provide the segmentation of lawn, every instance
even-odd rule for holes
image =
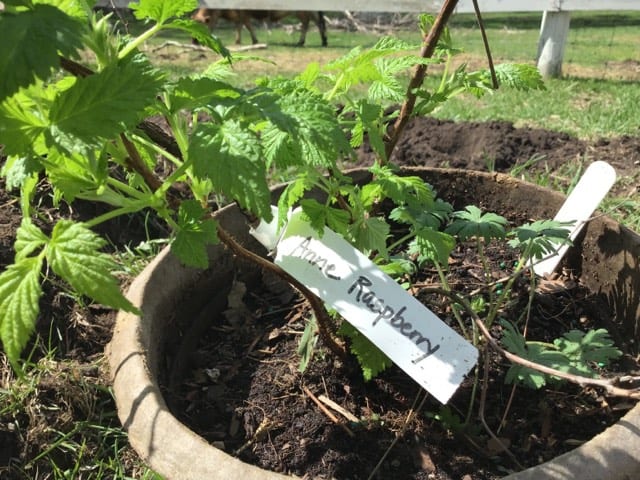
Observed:
[[[546,91],[524,93],[506,89],[498,95],[487,96],[480,100],[465,98],[454,100],[435,113],[437,117],[460,120],[509,120],[520,126],[544,127],[569,133],[582,138],[623,135],[638,135],[640,122],[637,106],[640,102],[640,20],[640,12],[575,12],[573,17],[563,65],[563,78],[548,80]],[[239,52],[229,73],[236,76],[238,85],[247,86],[261,76],[281,75],[290,77],[300,72],[300,66],[311,62],[326,63],[354,48],[371,46],[385,33],[419,44],[419,35],[406,24],[401,27],[391,27],[370,32],[353,32],[329,27],[329,48],[321,48],[319,36],[314,26],[310,27],[305,48],[293,48],[299,32],[288,29],[259,27],[256,31],[259,39],[266,44],[266,48]],[[540,14],[486,14],[483,18],[495,63],[508,62],[535,63],[540,22]],[[193,69],[208,65],[217,60],[214,54],[192,49],[188,39],[175,34],[172,38],[157,38],[147,47],[160,64],[169,64],[177,76]],[[451,22],[453,44],[462,51],[454,61],[454,65],[465,62],[473,69],[485,68],[487,62],[475,16],[459,13]],[[234,50],[234,30],[231,25],[222,23],[216,32],[224,43]],[[433,66],[428,82],[437,82],[440,69]],[[338,22],[330,15],[329,26]],[[248,34],[244,31],[244,43],[248,42]]]

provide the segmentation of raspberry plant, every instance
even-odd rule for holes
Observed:
[[[186,18],[197,6],[197,0],[142,0],[132,6],[135,16],[149,27],[137,37],[116,34],[109,18],[93,12],[89,0],[6,0],[0,18],[0,142],[4,159],[1,172],[8,188],[19,190],[23,219],[17,233],[14,262],[0,274],[0,335],[6,355],[18,370],[20,354],[36,328],[42,284],[57,275],[75,292],[115,309],[137,310],[121,293],[114,273],[118,265],[104,250],[107,241],[92,230],[104,221],[141,211],[152,212],[169,226],[171,251],[187,266],[207,268],[206,246],[222,240],[233,243],[211,215],[220,203],[236,202],[251,219],[272,219],[268,178],[276,171],[295,171],[296,179],[287,187],[278,204],[281,223],[288,209],[299,204],[311,225],[320,230],[328,225],[372,257],[389,273],[401,274],[411,268],[411,262],[390,256],[403,244],[419,262],[430,261],[442,266],[455,243],[453,235],[477,237],[500,236],[501,221],[495,216],[481,216],[475,207],[453,214],[449,205],[436,199],[432,188],[416,177],[399,176],[388,162],[395,144],[410,114],[428,114],[453,96],[467,92],[479,96],[494,90],[498,81],[514,88],[544,88],[536,68],[524,65],[504,65],[469,73],[464,65],[449,73],[454,50],[445,24],[456,2],[448,1],[437,19],[424,15],[419,18],[425,41],[418,46],[387,36],[368,49],[357,48],[326,65],[310,64],[294,79],[264,78],[250,88],[238,88],[227,81],[220,62],[203,72],[174,78],[151,62],[141,48],[145,41],[165,30],[180,30],[220,55],[222,62],[231,65],[231,55],[204,25]],[[35,193],[42,180],[52,189],[56,203],[83,200],[108,205],[107,212],[81,222],[65,219],[51,225],[40,214]],[[366,138],[378,157],[370,184],[356,186],[339,170]],[[360,338],[344,324],[342,333],[355,339],[352,345],[370,377],[389,364],[365,338]],[[385,199],[394,204],[388,219],[408,225],[406,237],[389,243],[390,223],[378,212]],[[427,65],[444,63],[440,84],[432,91],[421,85]],[[536,254],[547,252],[550,245],[531,240],[546,236],[536,234],[511,240],[537,246]],[[312,298],[319,331],[327,331],[321,308]],[[328,193],[324,203],[305,197],[315,187]],[[309,333],[301,350],[308,361],[315,336]],[[164,177],[156,173],[159,161],[172,167]],[[170,133],[161,132],[153,121],[162,117]],[[403,102],[401,110],[385,108],[389,103]],[[175,185],[186,187],[187,194],[177,195]],[[565,343],[585,340],[567,336]],[[449,231],[440,230],[453,217]]]

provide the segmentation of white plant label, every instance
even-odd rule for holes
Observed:
[[[477,349],[441,320],[436,315],[408,293],[403,288],[339,235],[327,228],[321,238],[301,216],[301,211],[293,213],[277,246],[276,263],[337,311],[418,383],[442,403],[447,402],[477,361],[478,355]],[[268,225],[263,224],[251,233],[269,249],[273,243],[272,233],[274,229]]]
[[[554,218],[554,220],[562,222],[576,222],[567,228],[570,232],[569,239],[574,240],[613,185],[616,179],[616,173],[613,167],[604,161],[595,161],[588,167]],[[534,265],[533,270],[538,276],[546,276],[553,272],[570,246],[565,244],[558,247],[557,253]]]

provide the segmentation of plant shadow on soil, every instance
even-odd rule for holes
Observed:
[[[302,377],[298,372],[297,342],[304,326],[304,306],[283,303],[279,312],[272,305],[283,300],[280,292],[276,299],[270,290],[257,287],[244,296],[249,315],[233,327],[221,317],[190,360],[193,366],[176,391],[166,395],[177,414],[209,440],[223,443],[228,452],[242,449],[241,458],[275,470],[325,478],[352,479],[366,478],[401,428],[419,389],[415,383],[394,367],[373,382],[363,383],[357,365],[338,362],[329,355],[319,355]],[[399,164],[507,171],[536,159],[528,174],[548,175],[557,187],[569,184],[561,168],[571,161],[608,160],[625,180],[614,187],[616,196],[637,199],[639,192],[640,137],[623,137],[586,143],[564,134],[537,129],[520,129],[507,122],[457,123],[427,118],[412,121],[397,149],[394,161]],[[77,382],[77,372],[91,386],[100,409],[115,410],[111,397],[103,391],[107,379],[100,359],[113,323],[114,313],[78,305],[58,286],[51,287],[41,305],[41,319],[54,319],[54,327],[41,320],[38,330],[46,345],[52,331],[62,332],[53,339],[55,361],[67,365],[69,375],[54,372],[39,380],[42,384],[36,403],[63,406],[64,415],[28,416],[7,411],[0,416],[0,472],[5,479],[23,479],[25,465],[45,471],[51,466],[34,458],[49,446],[52,438],[41,431],[71,431],[75,422],[102,420],[98,408],[86,409],[70,401],[73,390],[64,384]],[[426,408],[398,442],[382,466],[379,478],[417,479],[496,478],[515,467],[508,457],[476,431],[456,432],[455,416],[438,411],[437,402],[428,400]],[[499,435],[509,440],[521,463],[531,465],[570,449],[624,414],[596,392],[569,386],[535,393],[518,388],[508,422]],[[576,287],[569,293],[553,293],[539,308],[541,329],[551,338],[581,317],[585,327],[607,313],[594,297]],[[0,195],[0,269],[13,262],[12,244],[21,219],[19,204],[1,185]],[[345,424],[354,435],[329,420],[302,391],[303,384],[317,395],[324,394],[356,415],[358,422]],[[499,400],[488,405],[487,416],[497,426],[512,388],[501,383],[499,375],[504,373],[504,362],[498,362],[498,374],[489,387]],[[114,222],[106,233],[116,247],[135,244],[145,238],[140,231],[131,239],[129,224]],[[463,275],[474,274],[473,261],[462,251],[456,253]],[[469,385],[464,385],[453,399],[453,405],[465,405]],[[370,152],[359,151],[358,165],[370,163]],[[587,307],[575,307],[576,295],[590,300]],[[495,264],[512,261],[496,251]],[[434,311],[441,300],[430,297],[428,304]],[[5,364],[2,382],[12,381]],[[440,413],[440,422],[424,412]],[[562,317],[550,308],[558,308],[569,316]],[[259,396],[268,399],[263,406],[256,403]],[[439,314],[448,317],[445,308]]]

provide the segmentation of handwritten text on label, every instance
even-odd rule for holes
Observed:
[[[365,276],[360,276],[351,286],[348,290],[349,294],[354,294],[356,301],[364,303],[371,312],[378,314],[373,321],[373,327],[381,320],[386,320],[403,335],[413,341],[417,345],[426,342],[427,346],[427,350],[423,355],[411,361],[415,364],[426,358],[437,351],[441,346],[437,344],[432,346],[431,340],[426,337],[413,327],[412,323],[406,321],[403,314],[407,308],[406,306],[396,309],[386,304],[385,300],[376,296],[375,292],[367,289],[373,284],[371,280]]]
[[[276,227],[271,224],[260,224],[254,234],[266,246],[273,247],[277,242],[275,263],[297,279],[339,313],[417,382],[444,404],[448,401],[477,360],[478,350],[442,321],[419,301],[410,295],[396,282],[382,271],[366,256],[349,244],[344,238],[327,228],[320,236],[297,212],[292,212],[285,231],[279,241],[272,238],[278,234]]]

